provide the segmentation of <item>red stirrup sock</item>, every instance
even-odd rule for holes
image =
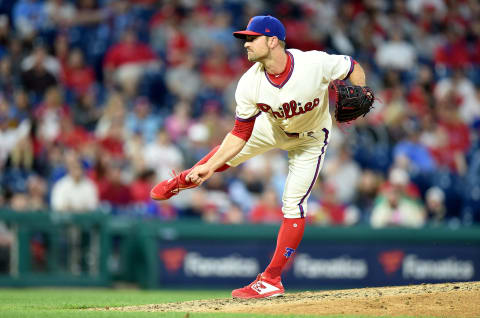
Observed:
[[[185,181],[185,178],[188,174],[194,167],[205,163],[217,152],[220,147],[220,145],[218,145],[215,147],[204,157],[191,168],[183,171],[180,175],[182,181]],[[215,172],[221,172],[226,170],[231,167],[225,163],[224,165],[216,169]]]
[[[274,255],[270,263],[263,274],[265,277],[274,280],[279,279],[283,269],[290,258],[294,253],[302,239],[305,226],[305,218],[293,218],[295,219],[284,218],[277,237],[277,243]]]

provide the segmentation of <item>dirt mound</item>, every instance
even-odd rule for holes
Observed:
[[[418,316],[441,317],[480,317],[480,282],[469,282],[465,283],[427,284],[407,286],[324,291],[318,292],[286,293],[284,296],[270,299],[254,300],[220,299],[191,301],[179,303],[156,304],[139,306],[133,306],[103,309],[104,310],[130,311],[169,312],[218,312],[241,313],[282,314],[305,314],[328,315],[341,314],[375,316]]]

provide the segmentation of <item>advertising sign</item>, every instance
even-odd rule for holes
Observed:
[[[480,280],[480,248],[475,246],[464,246],[452,245],[446,246],[385,244],[373,245],[366,243],[351,244],[315,243],[306,241],[292,256],[283,274],[283,283],[290,288],[312,288],[316,289],[400,285],[409,284]],[[249,284],[268,264],[273,253],[272,245],[262,241],[255,244],[224,242],[195,242],[187,241],[165,242],[159,243],[159,286],[206,287],[218,288],[227,287],[238,287]]]

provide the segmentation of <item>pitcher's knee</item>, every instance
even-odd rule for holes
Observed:
[[[306,217],[306,204],[288,205],[284,204],[282,208],[282,212],[283,212],[285,218],[302,218]]]

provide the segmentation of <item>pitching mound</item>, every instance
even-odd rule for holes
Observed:
[[[480,317],[480,282],[470,282],[466,283],[428,284],[410,286],[338,290],[315,292],[289,293],[281,297],[259,300],[247,300],[225,299],[190,301],[179,303],[158,304],[112,308],[106,308],[102,310],[165,312],[218,312],[241,313],[282,314],[305,314],[328,315],[339,314],[377,316],[418,316],[441,317]]]

